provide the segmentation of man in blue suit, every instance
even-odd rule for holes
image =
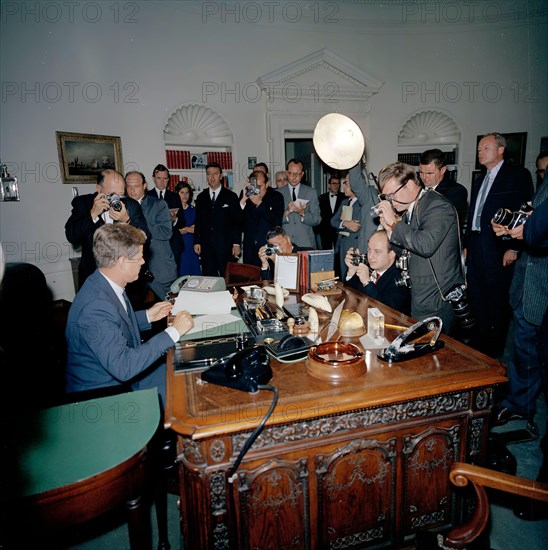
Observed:
[[[148,281],[148,285],[156,295],[163,300],[170,290],[170,286],[177,277],[178,271],[176,262],[170,244],[173,232],[173,225],[171,216],[166,202],[146,194],[147,186],[145,176],[140,172],[133,171],[126,174],[126,190],[129,197],[135,200],[140,204],[148,226],[151,236],[146,255],[149,270],[154,278]]]
[[[126,285],[137,279],[143,262],[143,248],[146,238],[143,232],[129,225],[107,224],[96,230],[93,240],[93,252],[98,268],[86,281],[76,296],[69,312],[66,331],[67,351],[66,388],[68,393],[96,390],[114,391],[123,390],[128,386],[134,389],[157,387],[163,403],[165,403],[165,362],[155,363],[184,334],[194,325],[189,312],[183,311],[176,315],[171,325],[142,344],[139,331],[150,329],[151,323],[165,318],[171,310],[170,302],[158,302],[148,310],[134,312],[125,292]]]

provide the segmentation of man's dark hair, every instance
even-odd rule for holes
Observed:
[[[164,165],[162,164],[158,164],[154,169],[152,175],[152,177],[155,177],[156,173],[161,171],[163,172],[167,172],[169,178],[169,172],[168,168]]]
[[[291,163],[300,165],[301,167],[301,171],[304,172],[304,165],[302,161],[298,159],[293,158],[289,160],[286,165],[286,170],[288,170],[288,168]]]
[[[419,160],[419,164],[424,165],[428,165],[433,162],[434,162],[437,168],[440,169],[446,165],[445,153],[438,149],[430,149],[423,152],[420,156]]]
[[[222,169],[221,165],[217,162],[211,162],[207,164],[205,168],[206,172],[209,168],[218,168],[222,174]]]
[[[266,235],[266,239],[267,241],[278,236],[288,236],[287,232],[280,226],[276,226],[272,228],[272,229],[268,231]]]
[[[548,150],[543,150],[545,151],[541,151],[536,158],[535,164],[540,160],[544,158],[548,157]]]
[[[265,184],[268,184],[269,182],[269,175],[261,170],[254,170],[250,175],[250,177],[254,177],[257,178],[259,174],[264,178],[265,182]]]
[[[266,170],[265,171],[267,175],[269,172],[268,166],[264,162],[260,162],[256,164],[255,165],[253,170],[255,171],[257,168],[258,167],[262,167]]]

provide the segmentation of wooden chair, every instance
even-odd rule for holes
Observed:
[[[449,475],[451,482],[458,487],[465,487],[470,483],[474,491],[477,501],[474,513],[468,522],[450,530],[443,541],[438,538],[438,547],[443,548],[464,548],[478,537],[486,527],[489,516],[489,503],[485,487],[523,497],[530,498],[544,502],[548,502],[548,484],[543,483],[465,463],[457,462],[451,466]]]
[[[228,262],[225,271],[225,280],[227,285],[236,286],[253,283],[257,283],[261,282],[261,270],[259,266],[234,262]]]

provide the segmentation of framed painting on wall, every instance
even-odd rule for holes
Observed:
[[[105,169],[113,169],[123,174],[123,164],[121,146],[121,138],[117,136],[73,133],[56,131],[56,135],[62,180],[64,184],[75,184],[96,183],[99,173]]]

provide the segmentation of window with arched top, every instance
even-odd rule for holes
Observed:
[[[457,165],[457,154],[461,137],[461,133],[454,119],[444,112],[437,110],[423,110],[410,115],[402,126],[398,135],[398,160],[418,167],[419,154],[428,149],[438,148],[446,153],[446,160],[448,165]]]
[[[197,191],[205,186],[204,168],[208,163],[216,162],[221,165],[225,178],[225,186],[233,187],[233,134],[228,124],[222,116],[210,107],[199,103],[189,103],[181,106],[171,113],[164,126],[163,133],[166,155],[166,165],[170,171],[171,180],[169,185],[173,187],[180,181],[188,181]]]

